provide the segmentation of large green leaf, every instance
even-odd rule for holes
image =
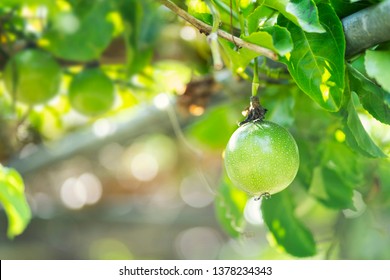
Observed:
[[[13,169],[4,167],[0,164],[0,202],[3,206],[8,218],[8,227],[7,234],[10,239],[20,234],[24,231],[28,224],[31,218],[31,214],[30,209],[25,197],[24,190],[24,185],[23,181],[21,177],[17,171]]]
[[[349,146],[354,150],[359,152],[364,155],[368,157],[372,157],[377,158],[386,157],[382,150],[375,144],[369,135],[368,135],[363,126],[356,111],[356,107],[355,103],[358,103],[358,98],[354,92],[348,102],[346,113],[343,120],[344,128],[344,132],[346,136],[346,141]]]
[[[367,73],[370,77],[375,79],[378,83],[378,84],[382,86],[384,90],[390,92],[390,77],[389,73],[390,65],[390,50],[374,50],[376,51],[367,50],[365,56],[365,64]]]
[[[240,236],[244,229],[245,225],[245,221],[243,213],[248,198],[247,194],[234,186],[226,175],[225,175],[219,187],[217,195],[215,199],[215,206],[216,216],[221,226],[230,236],[235,238]]]
[[[293,49],[293,45],[290,33],[286,28],[278,26],[272,26],[261,29],[261,31],[254,32],[247,36],[241,37],[246,41],[270,49],[282,56],[286,55],[288,53]]]
[[[357,93],[361,102],[363,107],[375,118],[385,124],[390,124],[390,109],[389,104],[385,101],[390,100],[390,94],[378,86],[368,79],[354,68],[349,65],[348,70],[351,90]]]
[[[271,197],[270,199],[263,200],[261,208],[264,221],[277,242],[285,251],[292,255],[299,257],[306,257],[314,255],[316,252],[316,245],[313,237],[311,233],[294,214],[294,207],[291,195],[287,189]]]
[[[319,20],[317,8],[313,0],[304,0],[306,1],[298,0],[265,0],[264,4],[277,10],[292,22],[303,29],[304,31],[308,32],[321,33],[326,31]]]
[[[107,20],[107,16],[110,11],[110,1],[95,1],[89,4],[89,8],[87,12],[83,12],[81,15],[71,11],[67,12],[58,13],[52,20],[51,28],[45,33],[44,38],[47,43],[46,48],[56,56],[63,59],[77,61],[88,61],[98,59],[110,43],[112,38],[113,26],[111,22]]]
[[[283,18],[278,22],[290,31],[294,44],[294,48],[292,52],[281,59],[288,67],[289,71],[299,87],[323,108],[330,111],[338,111],[341,105],[344,86],[344,63],[345,41],[341,22],[331,7],[327,4],[320,4],[318,7],[320,21],[326,30],[326,33],[307,33],[297,26]]]

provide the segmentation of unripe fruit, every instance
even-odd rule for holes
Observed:
[[[115,98],[114,85],[110,78],[106,76],[106,74],[97,68],[89,68],[82,71],[75,76],[70,84],[69,93],[69,99],[71,104],[74,109],[83,114],[89,116],[95,116],[107,112],[113,105]]]
[[[265,194],[274,194],[281,191],[289,186],[294,179],[297,173],[299,165],[299,154],[297,145],[291,134],[284,128],[272,122],[264,121],[249,122],[239,127],[232,135],[227,145],[225,152],[224,159],[226,171],[233,184],[250,194],[258,197]]]
[[[61,68],[51,55],[40,50],[34,49],[29,49],[20,52],[13,56],[7,63],[5,67],[4,76],[5,87],[10,95],[15,95],[17,101],[30,105],[33,105],[46,102],[55,96],[58,92],[61,80]]]

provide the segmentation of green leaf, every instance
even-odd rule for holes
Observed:
[[[335,11],[339,17],[339,18],[343,18],[360,10],[372,5],[371,1],[341,0],[330,0],[330,2]]]
[[[225,148],[228,141],[234,131],[238,128],[237,124],[243,116],[236,110],[230,105],[221,105],[211,109],[211,110],[206,112],[199,120],[192,125],[188,127],[186,133],[189,137],[193,139],[199,144],[206,148],[214,150],[218,150],[222,151]]]
[[[358,95],[363,107],[375,118],[385,124],[390,124],[390,109],[389,104],[385,101],[390,101],[390,94],[379,87],[351,66],[348,66],[348,71],[350,83],[351,90],[355,92]]]
[[[7,233],[8,237],[12,239],[14,237],[21,234],[27,226],[31,218],[31,214],[30,209],[25,197],[24,190],[24,185],[23,181],[21,177],[17,171],[13,169],[4,167],[0,164],[0,202],[3,206],[7,215],[8,219],[8,228]]]
[[[94,1],[94,3],[89,5],[88,11],[81,16],[73,12],[65,12],[59,13],[54,17],[50,28],[44,36],[44,41],[48,41],[46,48],[56,56],[63,59],[77,61],[88,61],[98,59],[111,42],[113,29],[112,23],[107,20],[107,16],[110,10],[110,6],[109,1]]]
[[[266,26],[267,22],[268,21],[274,17],[274,10],[267,7],[263,5],[262,5],[260,6],[259,6],[249,15],[247,19],[247,23],[248,33],[250,34],[258,30],[259,26],[263,27]]]
[[[326,31],[321,24],[318,15],[318,11],[314,1],[310,0],[305,1],[299,0],[265,0],[264,5],[268,6],[277,10],[292,22],[303,29],[303,30],[307,32],[322,33]]]
[[[353,187],[348,180],[344,180],[344,177],[340,176],[337,171],[331,169],[327,167],[323,166],[324,167],[317,167],[314,169],[312,181],[310,188],[310,193],[320,201],[328,207],[333,208],[340,209],[353,208]]]
[[[386,157],[382,150],[375,144],[369,135],[368,135],[363,126],[356,111],[355,103],[354,99],[359,100],[354,92],[352,95],[348,103],[347,107],[347,111],[343,120],[344,128],[344,132],[346,136],[346,141],[349,147],[367,157],[380,158]]]
[[[236,50],[234,44],[224,39],[219,38],[218,40],[221,45],[223,50],[226,55],[228,60],[227,63],[229,66],[232,72],[236,73],[237,72],[243,72],[248,64],[252,61],[252,59],[258,56],[259,54],[253,51],[243,48]]]
[[[261,208],[264,221],[277,242],[287,253],[299,257],[304,257],[313,256],[316,252],[316,245],[313,237],[311,233],[294,214],[294,207],[291,195],[287,189],[277,194],[266,200],[263,199]]]
[[[245,220],[243,215],[244,211],[248,198],[247,194],[234,186],[225,174],[221,183],[218,190],[218,193],[215,199],[215,207],[216,215],[217,219],[221,226],[231,237],[236,238],[240,236],[244,229],[245,225]]]
[[[294,44],[294,48],[292,52],[281,59],[281,61],[287,64],[290,73],[300,88],[323,108],[329,111],[338,111],[341,105],[344,86],[344,62],[345,42],[342,24],[333,10],[329,5],[325,4],[318,5],[320,21],[326,30],[326,33],[305,33],[302,29],[282,18],[279,23],[284,26],[290,31]]]
[[[162,25],[161,19],[155,1],[118,0],[118,8],[125,23],[125,39],[127,42],[126,46],[127,56],[126,64],[127,64],[128,75],[130,76],[141,71],[145,66],[149,64],[152,58],[156,41]]]
[[[295,119],[294,114],[295,100],[294,91],[294,87],[292,88],[288,86],[276,86],[268,85],[262,97],[262,103],[268,110],[266,117],[267,120],[277,123],[285,127],[291,127],[293,124]]]
[[[390,92],[390,78],[389,74],[390,64],[390,50],[383,50],[381,51],[377,50],[375,51],[367,50],[365,56],[365,65],[367,73],[370,77],[375,79],[378,83],[378,84],[382,86],[384,90]]]
[[[213,18],[207,5],[206,2],[197,0],[194,0],[190,1],[185,1],[188,3],[186,3],[188,8],[187,10],[189,14],[190,14],[196,18],[210,25],[214,24],[213,23]]]
[[[340,142],[340,137],[339,140],[326,141],[324,146],[322,148],[322,156],[321,165],[336,171],[343,180],[348,182],[347,184],[353,185],[355,188],[362,184],[364,177],[361,171],[364,169],[363,164],[366,160],[362,158],[357,155],[341,140],[343,142]]]
[[[289,32],[286,28],[278,26],[272,26],[264,28],[260,31],[254,32],[247,36],[244,36],[241,38],[248,42],[270,49],[274,51],[280,55],[283,56],[292,51],[293,47],[291,36]]]

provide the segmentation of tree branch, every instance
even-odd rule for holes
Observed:
[[[367,49],[376,45],[390,40],[390,22],[389,18],[390,12],[390,0],[387,0],[376,5],[372,6],[346,17],[342,20],[346,42],[346,57],[349,58]]]
[[[276,53],[270,50],[251,43],[245,41],[238,37],[234,36],[229,33],[219,29],[217,32],[218,36],[231,42],[235,43],[238,47],[242,47],[253,51],[258,53],[273,60],[278,60],[278,57]],[[157,0],[169,9],[199,30],[201,33],[205,33],[206,35],[210,34],[212,30],[212,26],[209,25],[199,20],[192,16],[170,1],[168,0]]]
[[[346,58],[349,58],[371,47],[383,42],[390,41],[390,23],[389,19],[390,11],[390,0],[386,0],[378,4],[362,10],[342,19],[346,42]],[[211,32],[212,28],[211,26],[195,18],[168,0],[157,0],[176,14],[191,24],[201,32],[207,34]],[[277,55],[270,50],[245,41],[222,30],[218,30],[218,36],[236,44],[237,46],[246,48],[252,50],[273,60],[277,60]]]

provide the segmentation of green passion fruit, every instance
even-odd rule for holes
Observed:
[[[43,103],[54,97],[58,92],[61,80],[61,68],[54,58],[49,53],[36,49],[28,49],[20,52],[13,56],[6,64],[4,72],[4,81],[6,90],[11,96],[15,96],[16,100],[29,105],[33,105]]]
[[[263,195],[269,195],[277,193],[288,187],[294,179],[297,173],[299,165],[299,154],[297,145],[293,137],[286,129],[279,125],[272,122],[260,120],[260,121],[248,122],[240,126],[232,135],[225,150],[224,158],[225,168],[228,176],[235,186],[254,196],[259,197]]]
[[[113,105],[115,98],[114,85],[110,78],[101,70],[98,68],[86,68],[76,75],[71,82],[69,89],[69,99],[72,107],[81,114],[88,116],[94,116],[102,114],[108,111]]]

